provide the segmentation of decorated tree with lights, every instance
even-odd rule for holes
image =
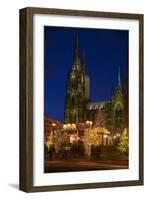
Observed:
[[[128,141],[128,132],[126,128],[123,130],[122,136],[121,134],[120,140],[118,144],[118,148],[117,146],[118,150],[119,150],[126,155],[128,155],[128,148],[129,150]]]
[[[53,143],[53,142],[50,136],[48,136],[46,146],[48,149],[49,150],[51,146]]]
[[[96,111],[95,124],[94,122],[95,126],[96,127],[104,127],[105,126],[105,122],[103,113],[101,109],[98,109],[97,113]]]
[[[69,144],[69,137],[67,133],[64,133],[61,138],[61,143],[62,147],[68,146]]]
[[[90,130],[87,140],[88,138],[88,144],[91,145],[99,145],[98,137],[96,129],[92,129]]]

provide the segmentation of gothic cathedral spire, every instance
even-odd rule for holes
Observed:
[[[82,57],[82,69],[85,74],[86,72],[86,57],[85,52],[84,50]]]
[[[73,68],[72,66],[73,70],[80,70],[81,68],[80,55],[78,41],[78,34],[76,31],[75,36],[75,42],[74,51],[73,64]]]
[[[75,42],[73,60],[72,68],[69,73],[67,80],[65,103],[64,120],[65,123],[80,123],[85,121],[86,112],[86,108],[85,106],[86,100],[89,96],[89,90],[87,89],[88,90],[84,89],[87,87],[88,89],[88,82],[86,82],[86,78],[85,73],[83,70],[80,60],[80,56],[78,44],[78,35],[76,32],[75,37]]]
[[[118,66],[118,82],[117,86],[120,90],[121,89],[121,85],[120,72],[120,66]]]

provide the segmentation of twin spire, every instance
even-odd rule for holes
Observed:
[[[79,50],[78,39],[78,34],[76,31],[75,36],[75,40],[74,53],[73,68],[76,69],[80,70],[81,68],[80,54]],[[120,72],[120,66],[118,66],[118,75],[117,86],[120,90],[121,89],[121,85]],[[85,51],[83,54],[83,69],[85,72]]]
[[[74,50],[73,65],[73,69],[81,70],[82,67],[81,66],[80,54],[79,49],[78,38],[78,34],[76,31],[75,36],[75,43]],[[83,65],[82,63],[83,67],[83,71],[85,68],[85,53],[83,53]]]

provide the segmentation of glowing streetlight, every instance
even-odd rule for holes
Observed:
[[[56,125],[57,124],[53,122],[52,125],[52,127],[55,127]]]
[[[65,123],[63,126],[63,129],[66,129],[67,125]]]
[[[106,138],[109,136],[107,135],[102,136],[105,138]]]
[[[106,139],[105,140],[103,143],[105,142],[105,144],[103,144],[107,146],[107,141],[108,135],[104,135],[102,136]]]
[[[72,123],[74,124],[65,124],[63,125],[63,129],[67,129],[68,130],[72,129],[76,129],[76,124]]]
[[[116,135],[113,136],[114,142],[115,145],[116,143]]]
[[[56,125],[56,123],[54,121],[52,124],[53,130],[51,132],[51,142],[53,137],[54,132],[54,128]]]
[[[118,137],[120,137],[120,134],[118,133],[115,135]]]
[[[86,124],[88,125],[92,125],[94,123],[92,121],[88,121],[87,119]]]

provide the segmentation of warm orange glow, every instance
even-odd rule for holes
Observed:
[[[109,135],[104,135],[104,138],[107,138],[108,136]]]
[[[56,123],[52,123],[52,126],[55,127],[56,125]]]
[[[89,121],[90,125],[92,125],[94,123],[91,121]]]
[[[88,125],[92,125],[94,123],[92,121],[88,121],[87,119],[86,124]]]

